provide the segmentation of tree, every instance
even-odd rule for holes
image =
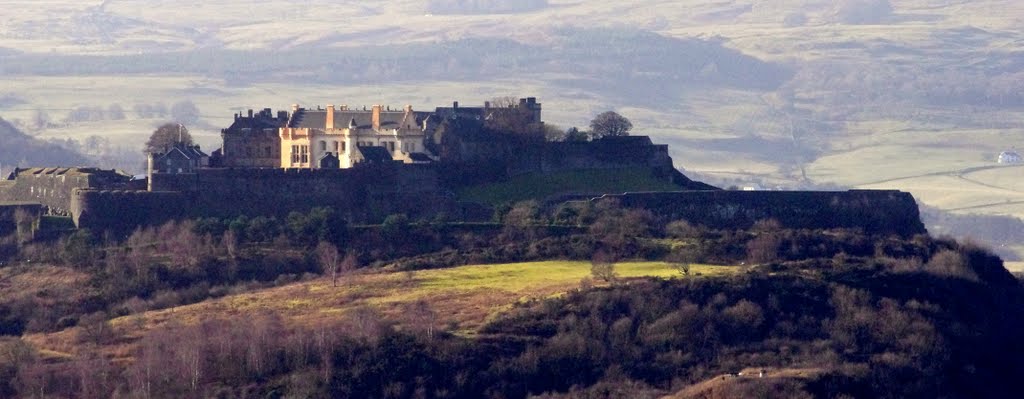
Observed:
[[[605,137],[624,136],[628,136],[633,126],[631,122],[626,118],[613,111],[607,111],[596,116],[590,123],[591,135],[593,139],[599,139]]]
[[[587,132],[580,131],[577,127],[571,127],[564,132],[563,141],[568,142],[585,142],[588,140],[588,136]]]
[[[157,128],[151,135],[145,145],[144,153],[159,153],[164,152],[171,148],[175,144],[180,142],[189,145],[193,145],[193,140],[187,128],[181,124],[173,123],[167,123]]]
[[[331,273],[333,286],[337,286],[338,274],[338,270],[340,265],[339,260],[340,256],[336,247],[332,244],[325,241],[321,241],[316,248],[316,254],[323,271]]]
[[[593,256],[591,262],[591,272],[592,276],[608,283],[612,283],[616,280],[617,274],[614,268],[614,257],[609,253],[602,251],[598,251]]]

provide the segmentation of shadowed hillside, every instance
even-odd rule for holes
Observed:
[[[33,166],[83,166],[89,164],[88,159],[77,153],[58,146],[35,139],[20,131],[4,119],[0,118],[0,162],[6,170],[14,166],[24,167]]]

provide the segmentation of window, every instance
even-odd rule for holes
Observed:
[[[346,142],[340,142],[339,153],[347,151],[346,146],[347,146]]]
[[[305,145],[293,145],[291,153],[291,160],[293,165],[296,164],[309,163],[309,147]]]
[[[391,142],[389,141],[384,143],[384,147],[385,147],[389,150],[387,151],[394,152],[395,150],[395,142]]]
[[[321,140],[319,143],[319,150],[322,152],[327,151],[327,146],[326,141]]]
[[[335,152],[336,153],[340,153],[341,151],[341,147],[339,142],[337,141],[333,141],[332,144],[332,148]]]

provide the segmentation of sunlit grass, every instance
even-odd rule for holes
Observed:
[[[335,288],[330,278],[323,278],[209,300],[194,304],[134,314],[112,320],[111,325],[124,338],[105,350],[114,357],[132,353],[129,346],[147,331],[169,325],[190,325],[212,318],[244,318],[269,313],[279,315],[291,325],[311,325],[319,322],[342,319],[358,308],[373,308],[382,318],[401,324],[405,321],[407,305],[423,300],[436,312],[438,325],[460,334],[471,335],[487,322],[518,303],[560,296],[579,287],[581,280],[590,276],[590,261],[546,261],[538,262],[465,266],[452,268],[402,272],[374,272],[344,276]],[[620,282],[634,277],[683,278],[675,265],[663,262],[622,262],[614,266]],[[25,338],[36,347],[62,353],[76,350],[76,328],[50,334],[34,334]],[[740,268],[732,266],[691,265],[690,278],[722,275],[739,272]],[[599,286],[607,283],[596,280],[591,284]]]

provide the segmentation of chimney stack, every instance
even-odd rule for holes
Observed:
[[[380,131],[381,121],[380,119],[381,115],[381,105],[372,105],[372,129]]]
[[[252,119],[253,117],[254,112],[253,109],[249,109],[248,112],[248,118]]]
[[[334,122],[335,116],[335,106],[332,104],[328,104],[326,110],[326,124],[325,129],[334,129],[335,121]]]

